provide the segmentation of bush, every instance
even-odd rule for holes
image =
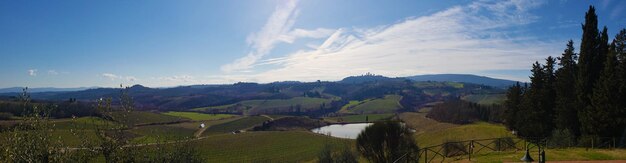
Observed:
[[[412,134],[406,126],[396,121],[384,121],[382,122],[376,122],[372,125],[365,128],[365,130],[360,133],[357,138],[357,149],[365,158],[374,163],[391,162],[395,162],[397,159],[400,162],[408,162],[417,160],[416,154],[418,153],[419,149],[415,142]]]
[[[0,112],[0,120],[11,120],[13,116],[14,115],[10,113]]]
[[[358,163],[358,156],[348,147],[347,146],[342,148],[341,149],[338,153],[333,154],[331,146],[327,144],[318,155],[318,162],[321,163]]]
[[[548,141],[548,146],[554,148],[560,148],[569,147],[573,145],[571,144],[575,144],[574,141],[575,140],[574,135],[569,132],[570,131],[566,129],[564,130],[557,130],[553,131],[552,136]]]
[[[494,146],[497,151],[504,151],[506,150],[515,148],[515,144],[514,140],[510,137],[506,137],[502,138],[498,138],[494,140],[493,139]]]
[[[444,155],[447,157],[457,156],[462,155],[468,154],[468,153],[467,149],[463,143],[454,141],[447,141],[442,145]]]

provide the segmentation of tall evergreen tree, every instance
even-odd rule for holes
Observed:
[[[595,13],[595,8],[591,5],[585,16],[585,22],[582,26],[583,32],[579,57],[578,60],[578,75],[576,85],[577,101],[577,105],[579,113],[582,129],[589,128],[582,118],[587,116],[586,113],[590,113],[590,111],[586,111],[591,108],[591,97],[594,85],[599,76],[603,64],[597,60],[600,52],[600,36],[597,27],[597,16]]]
[[[552,130],[551,124],[552,118],[549,114],[545,108],[544,99],[546,95],[545,93],[546,83],[547,76],[544,67],[539,62],[535,62],[531,70],[532,74],[530,77],[531,81],[530,87],[525,91],[521,106],[517,116],[522,122],[517,123],[518,125],[518,132],[520,136],[532,138],[540,138],[549,136]]]
[[[550,55],[546,60],[546,63],[543,68],[544,76],[543,80],[545,85],[543,89],[541,89],[541,94],[542,100],[540,104],[541,114],[540,116],[543,118],[542,125],[546,127],[545,131],[551,133],[555,126],[554,121],[555,114],[554,109],[556,105],[556,91],[554,87],[556,79],[555,75],[555,71],[556,59]]]
[[[506,126],[510,129],[513,130],[517,130],[519,129],[518,124],[520,121],[520,119],[518,119],[518,114],[520,110],[520,106],[523,99],[523,91],[524,91],[519,82],[517,82],[516,85],[509,87],[508,92],[507,90],[505,105],[506,108],[504,117]]]
[[[620,125],[618,118],[621,109],[619,105],[620,101],[619,92],[614,88],[618,88],[620,83],[617,81],[616,72],[616,57],[614,53],[609,53],[606,59],[605,66],[596,85],[594,87],[592,98],[592,106],[584,110],[584,117],[581,117],[581,121],[584,123],[583,130],[593,135],[612,137],[620,136],[623,129],[617,127]]]
[[[560,69],[556,70],[555,78],[556,76],[555,87],[556,96],[555,100],[556,104],[555,109],[555,122],[556,128],[562,129],[566,129],[575,135],[580,135],[580,127],[577,108],[576,103],[576,94],[575,83],[577,75],[577,55],[574,48],[572,40],[569,40],[565,49],[561,57],[558,57]]]

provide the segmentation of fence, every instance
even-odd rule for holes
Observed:
[[[473,157],[485,155],[498,152],[512,152],[525,151],[527,148],[538,153],[543,149],[566,148],[608,149],[621,148],[626,148],[626,137],[584,137],[576,139],[569,137],[557,137],[538,139],[540,138],[527,138],[523,139],[515,137],[503,137],[499,138],[483,139],[447,142],[438,145],[425,147],[421,148],[417,156],[417,160],[412,160],[412,162],[422,162],[426,163],[435,162],[443,162],[456,161],[465,159],[472,160]]]

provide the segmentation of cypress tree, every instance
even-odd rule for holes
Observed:
[[[580,127],[577,108],[576,103],[576,92],[575,85],[577,74],[577,54],[573,51],[575,51],[572,40],[569,40],[563,53],[558,59],[560,68],[556,71],[555,78],[556,76],[555,87],[556,96],[555,101],[556,102],[555,109],[555,124],[557,128],[562,129],[566,129],[576,136],[580,136]]]
[[[546,64],[543,68],[544,76],[543,80],[545,85],[541,92],[541,96],[543,101],[539,104],[541,110],[542,124],[546,129],[543,131],[546,132],[551,133],[554,128],[554,110],[556,103],[556,92],[554,87],[556,79],[555,74],[555,70],[554,70],[556,63],[556,59],[550,55],[546,60]],[[549,135],[548,133],[543,135]]]
[[[516,85],[509,87],[506,96],[507,97],[505,103],[504,103],[506,108],[505,113],[505,123],[508,128],[512,130],[517,130],[519,129],[518,124],[519,121],[518,116],[518,112],[520,111],[520,107],[523,97],[523,93],[524,89],[521,86],[519,82],[517,82]]]
[[[599,71],[598,66],[599,62],[593,60],[598,58],[599,52],[600,36],[597,27],[597,16],[595,13],[595,8],[591,5],[585,16],[585,22],[582,26],[583,31],[579,56],[578,61],[578,75],[576,84],[577,102],[578,111],[582,129],[588,128],[592,128],[592,126],[587,126],[586,121],[582,118],[587,116],[586,113],[590,113],[590,111],[586,111],[591,108],[591,97],[594,85],[599,75]]]
[[[616,77],[616,58],[614,53],[609,53],[605,61],[605,66],[594,88],[592,96],[592,106],[584,110],[586,116],[581,117],[582,122],[586,124],[583,129],[592,135],[611,137],[616,137],[621,135],[622,128],[618,128],[619,124],[618,117],[621,108],[619,106],[620,100],[619,93],[620,92],[614,89],[620,87]]]
[[[544,108],[545,106],[544,104],[546,81],[547,76],[543,66],[537,62],[535,62],[531,70],[532,74],[530,77],[531,81],[530,87],[525,91],[523,100],[518,113],[517,117],[520,121],[518,124],[519,135],[525,137],[531,138],[535,138],[548,137],[552,129],[549,124],[551,117],[547,117],[548,114]],[[532,141],[537,139],[531,139]]]

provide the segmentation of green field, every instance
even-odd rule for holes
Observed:
[[[241,130],[248,129],[261,124],[265,121],[270,120],[269,118],[262,116],[249,116],[251,117],[246,117],[232,121],[227,122],[219,124],[216,124],[208,127],[203,134],[204,136],[208,135],[225,133],[229,133],[235,131]]]
[[[368,121],[367,122],[373,122],[375,121],[388,119],[394,115],[394,114],[389,113],[387,114],[372,114],[352,115],[346,116],[334,117],[324,118],[325,121],[334,122],[342,122],[351,123],[362,122],[366,122],[366,118],[366,116]]]
[[[463,125],[452,127],[437,131],[430,132],[426,132],[421,134],[416,134],[416,138],[417,142],[420,146],[428,146],[441,144],[447,141],[455,141],[477,139],[483,139],[505,137],[514,137],[503,125],[499,124],[494,124],[483,122],[479,122],[473,124]]]
[[[186,139],[193,138],[194,134],[199,128],[198,126],[195,128],[191,128],[174,125],[153,125],[149,126],[143,126],[132,129],[129,131],[137,136],[134,140],[137,143],[153,143],[159,140],[181,140]]]
[[[179,117],[186,118],[197,121],[202,120],[216,120],[230,118],[235,116],[236,115],[228,114],[208,114],[193,112],[168,112],[164,113],[161,113],[166,115]]]
[[[502,104],[503,104],[506,98],[504,94],[473,94],[471,95],[464,96],[463,95],[462,100],[464,100],[476,103],[483,105]]]
[[[297,162],[314,161],[326,143],[327,144],[337,147],[346,145],[353,146],[353,140],[340,139],[319,135],[313,133],[300,131],[284,131],[282,132],[249,132],[238,134],[223,134],[211,136],[193,143],[197,145],[204,156],[208,158],[207,162]]]
[[[129,125],[151,124],[152,123],[162,123],[179,121],[184,120],[188,120],[187,118],[183,118],[174,116],[160,114],[156,113],[139,111],[135,111],[131,112],[114,112],[112,116],[116,119],[118,119],[122,120],[124,124]]]
[[[79,117],[81,118],[69,119],[63,119],[53,120],[52,122],[54,126],[55,129],[88,129],[105,128],[109,128],[114,127],[119,124],[96,117]]]
[[[464,84],[463,83],[455,82],[433,82],[423,81],[421,82],[416,82],[412,85],[415,87],[420,88],[430,88],[447,87],[459,88],[464,88]]]
[[[402,96],[398,95],[387,95],[383,98],[365,100],[361,102],[355,103],[356,102],[351,102],[346,105],[351,105],[343,109],[339,111],[342,113],[357,113],[361,114],[374,113],[391,113],[399,109],[402,109],[402,107],[399,103],[400,99],[401,101]]]
[[[244,108],[249,108],[253,110],[261,110],[277,108],[283,108],[283,109],[300,106],[303,109],[319,109],[321,105],[326,104],[328,107],[332,100],[330,99],[319,98],[303,97],[296,97],[289,99],[283,99],[261,100],[249,100],[243,101],[233,104],[217,106],[204,107],[191,109],[191,110],[196,111],[205,111],[217,109],[226,109],[230,107],[234,107],[236,106]]]

